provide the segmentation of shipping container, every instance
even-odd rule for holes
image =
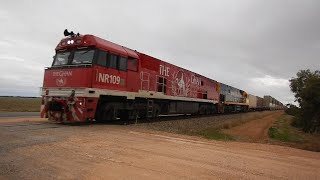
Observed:
[[[257,109],[259,110],[263,110],[264,105],[263,102],[264,104],[264,99],[258,96],[256,96],[257,98]]]
[[[279,101],[273,97],[268,95],[265,95],[263,99],[263,109],[272,110],[278,110],[283,109],[283,104]]]
[[[256,110],[257,106],[257,96],[255,96],[250,94],[248,95],[249,99],[249,109],[252,110]]]
[[[269,109],[270,110],[272,106],[272,97],[271,96],[265,95],[263,99],[263,105],[264,109]]]

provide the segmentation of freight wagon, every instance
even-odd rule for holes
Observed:
[[[264,98],[262,98],[258,96],[256,96],[249,94],[249,110],[252,111],[270,110],[279,110],[283,109],[283,104],[274,98],[270,96],[264,96]]]
[[[257,110],[257,99],[258,101],[257,96],[249,94],[248,96],[249,98],[248,97],[249,101],[249,110],[253,111]]]
[[[265,95],[267,96],[264,96],[263,101],[263,108],[266,110],[279,110],[284,109],[284,108],[283,104],[273,97],[269,95]]]
[[[263,102],[264,99],[258,96],[256,96],[257,98],[257,105],[256,110],[260,111],[265,109],[263,109],[264,105],[264,100]]]

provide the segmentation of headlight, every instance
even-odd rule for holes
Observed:
[[[68,39],[67,44],[69,44],[69,45],[74,43],[74,40],[69,40]]]

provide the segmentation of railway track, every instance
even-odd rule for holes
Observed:
[[[91,122],[87,122],[90,124],[107,124],[122,125],[126,125],[144,123],[148,123],[160,121],[167,121],[187,119],[203,118],[208,117],[220,116],[234,114],[245,113],[243,112],[232,112],[228,113],[220,114],[200,115],[160,115],[159,117],[153,118],[149,118],[133,120],[126,121],[124,120],[117,120],[102,122],[93,121]]]
[[[155,118],[149,118],[133,120],[119,120],[121,119],[111,121],[107,121],[103,122],[93,121],[74,123],[57,123],[46,121],[47,122],[33,123],[28,122],[24,123],[18,123],[6,124],[0,125],[0,129],[4,128],[7,129],[14,129],[19,130],[17,131],[34,130],[46,129],[55,128],[60,128],[68,126],[74,126],[87,125],[100,124],[121,125],[129,125],[134,124],[149,123],[161,121],[170,121],[179,120],[186,119],[184,120],[192,119],[209,117],[220,116],[243,113],[244,112],[233,112],[231,113],[218,114],[202,115],[184,115],[180,114],[176,115],[160,115],[159,117]],[[16,129],[20,127],[25,129]]]

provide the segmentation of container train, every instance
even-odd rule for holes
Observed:
[[[274,98],[270,96],[259,97],[251,95],[244,91],[193,72],[140,52],[122,46],[92,35],[81,35],[65,30],[65,36],[54,49],[56,53],[51,66],[45,69],[42,91],[41,117],[46,118],[51,121],[64,122],[104,121],[122,119],[153,118],[160,115],[177,114],[209,114],[233,112],[243,112],[251,110],[271,110],[282,109],[282,104]]]
[[[280,110],[284,109],[284,106],[281,102],[269,95],[265,95],[263,98],[261,97],[249,94],[248,96],[249,102],[249,110],[252,111],[272,110]]]

